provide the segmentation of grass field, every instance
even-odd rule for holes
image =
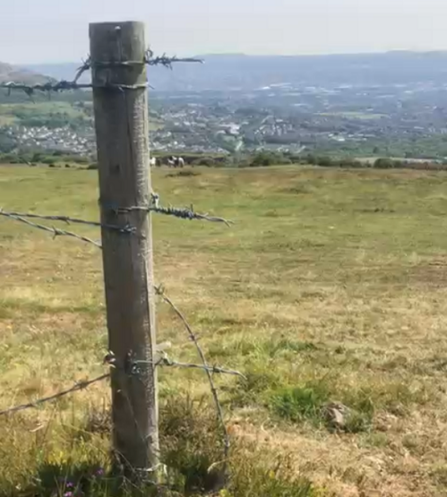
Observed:
[[[231,228],[210,223],[188,222],[156,217],[154,226],[156,278],[188,316],[211,362],[245,372],[247,379],[217,378],[236,452],[234,488],[221,496],[438,496],[447,495],[447,409],[445,376],[447,367],[447,175],[443,172],[344,170],[292,167],[237,170],[193,169],[194,175],[181,177],[171,170],[155,170],[153,177],[154,187],[165,204],[188,205],[235,220]],[[100,252],[77,241],[52,237],[0,218],[0,376],[1,380],[0,409],[46,395],[105,371],[101,363],[107,349]],[[51,405],[0,419],[0,496],[64,495],[65,488],[54,489],[54,474],[68,475],[84,467],[108,466],[108,433],[100,428],[107,426],[108,384],[101,384]],[[0,196],[2,208],[97,219],[97,177],[94,171],[1,167],[0,172]],[[205,377],[199,372],[161,371],[162,420],[185,418],[190,407],[180,399],[194,398],[211,405]],[[158,337],[173,342],[171,355],[177,359],[196,361],[195,353],[182,328],[162,302],[158,307]],[[250,452],[262,468],[272,466],[265,474],[243,464]],[[203,405],[193,414],[200,420],[207,410]],[[190,418],[187,433],[200,431]],[[100,236],[90,229],[81,227],[79,233]],[[279,455],[283,457],[283,469],[274,468]],[[166,458],[175,462],[175,450]],[[342,404],[331,410],[331,403]]]

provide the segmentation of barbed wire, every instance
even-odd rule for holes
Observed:
[[[59,236],[65,236],[75,238],[79,240],[93,245],[101,249],[102,249],[102,245],[100,243],[89,238],[69,231],[57,228],[35,223],[23,217],[2,211],[1,210],[0,214],[8,218],[25,224],[31,227],[44,231],[51,233],[56,237]]]
[[[140,365],[149,365],[169,367],[179,368],[186,369],[194,369],[206,371],[212,373],[219,374],[223,374],[237,376],[241,377],[245,379],[244,375],[238,371],[226,369],[221,367],[215,366],[204,365],[174,361],[165,353],[161,357],[154,361],[149,361],[135,360],[131,361],[132,374],[138,374],[138,369]]]
[[[160,197],[157,193],[152,193],[151,198],[151,204],[147,206],[113,207],[109,208],[116,213],[128,213],[137,211],[150,212],[175,217],[186,220],[203,220],[211,222],[223,223],[230,227],[232,222],[221,217],[211,216],[208,214],[203,214],[195,212],[192,205],[190,208],[180,208],[171,206],[167,207],[160,206]]]
[[[146,89],[151,86],[146,82],[132,85],[108,83],[101,84],[83,83],[78,82],[84,72],[92,68],[128,67],[145,65],[152,66],[161,65],[172,70],[173,63],[203,63],[202,59],[192,58],[179,58],[175,56],[169,57],[165,54],[159,56],[155,56],[153,51],[148,49],[142,61],[92,61],[90,56],[77,71],[73,80],[48,81],[44,83],[30,84],[12,81],[0,83],[0,88],[8,89],[8,95],[14,90],[24,91],[30,98],[36,92],[50,93],[55,92],[84,90],[97,88],[122,91],[127,90],[137,90]]]
[[[137,67],[142,65],[153,66],[161,65],[171,70],[174,63],[198,63],[202,64],[204,60],[192,57],[180,58],[176,56],[168,56],[164,54],[160,56],[155,56],[154,52],[150,49],[148,49],[143,60],[139,61],[135,60],[119,61],[93,61],[90,56],[86,59],[78,70],[75,77],[74,82],[79,80],[83,73],[93,68],[133,67]]]
[[[187,369],[195,369],[207,371],[209,373],[224,374],[244,377],[244,375],[238,371],[226,369],[220,367],[181,362],[176,361],[168,357],[166,353],[161,350],[164,344],[156,347],[157,351],[161,353],[161,357],[157,358],[154,362],[135,360],[130,359],[129,364],[119,365],[113,352],[109,352],[105,357],[103,362],[114,368],[120,367],[129,375],[138,375],[140,371],[140,367],[144,365],[153,365],[156,367],[169,367]],[[77,382],[70,388],[61,391],[53,395],[6,409],[0,411],[0,416],[16,413],[27,409],[36,408],[42,404],[52,402],[75,392],[83,390],[94,384],[110,378],[111,374],[107,373],[93,379]]]
[[[72,387],[66,390],[60,392],[51,396],[41,398],[35,401],[24,404],[0,411],[0,416],[19,412],[28,409],[33,408],[37,408],[39,405],[57,400],[72,393],[85,389],[94,384],[104,380],[110,377],[110,373],[106,373],[96,378],[90,380],[78,382]]]
[[[105,83],[100,85],[91,83],[78,83],[75,81],[70,81],[62,80],[60,81],[43,83],[28,85],[23,83],[9,82],[0,83],[0,88],[8,89],[8,94],[9,96],[12,90],[19,90],[23,91],[30,97],[37,91],[46,93],[68,91],[72,91],[90,89],[96,89],[117,90],[121,91],[128,90],[137,90],[146,89],[150,86],[147,82],[138,84],[119,84]]]
[[[223,473],[225,474],[227,470],[228,459],[230,448],[230,439],[224,418],[223,411],[213,379],[212,374],[204,353],[200,345],[197,337],[183,314],[173,302],[165,293],[164,289],[161,285],[154,287],[156,294],[162,298],[171,308],[184,325],[190,339],[193,343],[202,362],[202,365],[207,377],[217,413],[218,420],[221,426],[224,445],[224,464]]]
[[[161,56],[155,56],[154,52],[150,48],[146,51],[145,58],[145,63],[150,66],[162,65],[163,66],[172,69],[172,65],[176,63],[198,63],[202,64],[205,62],[201,59],[193,57],[185,58],[179,58],[176,56],[172,56],[170,57],[165,54]]]
[[[61,236],[71,237],[90,244],[102,249],[101,243],[93,240],[91,238],[58,228],[36,223],[28,219],[36,219],[47,220],[86,225],[95,227],[99,227],[125,234],[135,234],[136,228],[128,224],[123,227],[116,225],[74,218],[64,215],[43,215],[29,212],[21,213],[9,211],[0,208],[0,216],[23,223],[33,228],[51,233],[54,237]],[[105,207],[117,214],[128,213],[138,211],[149,212],[176,217],[181,219],[190,220],[194,219],[222,223],[231,226],[231,222],[221,217],[210,216],[207,214],[201,214],[197,213],[192,208],[163,207],[159,205],[159,194],[152,194],[152,201],[150,206],[133,206],[125,208],[119,207]]]
[[[0,208],[0,215],[6,217],[15,217],[46,220],[65,222],[67,224],[82,224],[95,227],[99,227],[113,231],[118,231],[119,233],[128,234],[135,233],[136,228],[129,225],[122,227],[115,225],[105,224],[100,222],[94,221],[90,221],[77,218],[73,218],[68,216],[62,215],[42,215],[34,213],[21,213],[5,211],[3,208]]]

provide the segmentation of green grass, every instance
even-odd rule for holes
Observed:
[[[241,370],[247,378],[216,377],[233,442],[232,469],[235,483],[221,496],[270,496],[351,495],[436,496],[444,493],[447,418],[445,380],[447,345],[445,319],[447,308],[447,176],[446,172],[346,170],[290,167],[235,170],[195,168],[192,176],[175,176],[163,169],[154,170],[153,183],[164,204],[186,205],[236,221],[232,227],[158,217],[154,219],[155,275],[189,318],[211,363]],[[38,398],[105,371],[101,363],[107,349],[100,251],[75,240],[51,237],[6,219],[0,219],[0,377],[2,381],[0,408]],[[91,415],[109,407],[109,387],[105,383],[43,408],[0,419],[0,494],[15,497],[32,486],[45,468],[51,479],[59,469],[75,474],[110,466],[107,415],[104,430],[90,428],[102,424],[101,417]],[[207,412],[211,405],[205,377],[199,372],[162,370],[160,377],[164,455],[177,481],[201,488],[209,476],[206,470],[222,456],[211,413],[204,422],[194,423],[196,411],[180,412],[187,421],[186,429],[174,408],[185,398],[202,402],[199,412]],[[0,167],[0,196],[2,208],[97,219],[97,175],[95,171]],[[173,359],[198,361],[181,325],[160,301],[157,310],[159,341],[171,340]],[[329,403],[342,403],[353,416],[345,430],[333,430],[322,413]],[[100,234],[87,227],[70,227],[94,238]],[[193,442],[184,433],[199,431]],[[101,489],[93,497],[112,490]]]

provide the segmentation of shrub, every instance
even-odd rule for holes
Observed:
[[[318,157],[316,160],[316,165],[318,165],[322,167],[333,167],[338,165],[338,164],[334,162],[331,158],[326,156],[321,156],[323,157]]]
[[[362,168],[366,166],[360,161],[350,158],[344,158],[339,161],[339,166],[342,168]]]
[[[43,164],[52,165],[54,166],[54,157],[43,157],[41,160],[41,161]]]
[[[251,162],[251,166],[254,167],[269,166],[274,164],[275,163],[274,158],[270,154],[263,152],[256,154],[255,156]]]
[[[373,166],[374,168],[383,169],[390,169],[394,167],[395,167],[394,162],[393,160],[386,158],[380,158],[376,160]]]
[[[1,159],[2,163],[11,164],[20,164],[24,163],[24,161],[21,155],[13,153],[8,153],[10,154],[5,154],[1,156]]]
[[[314,155],[310,154],[309,154],[305,156],[305,163],[309,164],[310,165],[317,165],[317,159]]]
[[[303,157],[299,155],[296,155],[290,154],[289,157],[288,157],[292,164],[299,164],[305,162]]]
[[[260,152],[255,154],[251,161],[250,166],[255,167],[265,167],[275,165],[282,165],[293,164],[290,158],[285,156],[281,153],[269,152]]]
[[[85,165],[88,164],[89,161],[88,158],[80,156],[76,156],[70,159],[76,163],[81,165]]]
[[[214,159],[207,157],[203,157],[205,158],[195,159],[196,160],[192,161],[192,165],[195,166],[215,167],[217,164],[217,163]]]

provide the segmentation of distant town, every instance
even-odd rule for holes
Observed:
[[[180,75],[177,79],[168,71],[150,74],[155,80],[155,90],[149,91],[150,148],[156,153],[194,153],[242,156],[247,153],[267,151],[296,154],[322,154],[339,157],[362,158],[390,157],[395,158],[445,161],[447,156],[447,83],[437,63],[446,59],[443,54],[426,58],[410,54],[385,54],[373,56],[341,56],[327,59],[316,58],[313,66],[307,58],[265,58],[264,62],[256,58],[217,59],[219,64],[212,59],[208,73],[171,71]],[[0,152],[7,153],[32,150],[55,151],[94,158],[96,152],[91,97],[87,92],[68,95],[56,95],[52,101],[42,100],[34,103],[24,98],[12,102],[2,95],[0,109]],[[251,69],[240,73],[240,59]]]

